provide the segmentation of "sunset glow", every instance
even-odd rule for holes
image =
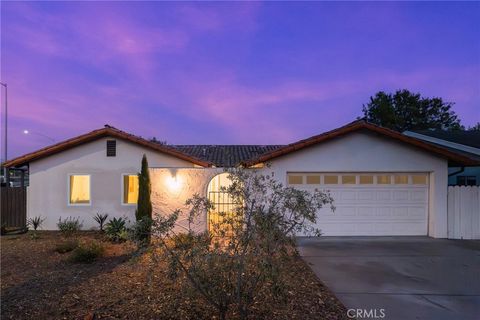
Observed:
[[[106,123],[132,133],[174,144],[284,144],[343,125],[361,115],[362,105],[379,90],[392,91],[403,88],[456,103],[454,108],[465,125],[472,125],[480,120],[480,3],[386,2],[259,3],[85,2],[3,2],[1,10],[1,35],[2,41],[1,80],[9,85],[9,156],[13,157],[53,143],[40,135],[23,134],[25,128],[60,141],[101,127]]]

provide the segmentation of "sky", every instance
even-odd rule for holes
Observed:
[[[455,104],[454,110],[466,126],[480,121],[480,2],[195,2],[1,2],[1,79],[8,84],[9,158],[33,151],[44,146],[102,127],[107,124],[146,138],[154,137],[172,144],[281,144],[293,142],[351,122],[361,115],[362,106],[378,91],[393,92],[398,89],[408,89],[428,97],[440,97]]]

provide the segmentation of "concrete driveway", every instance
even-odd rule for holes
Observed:
[[[425,237],[323,237],[319,238],[299,238],[299,250],[302,256],[306,260],[322,282],[327,285],[344,304],[348,308],[362,310],[349,311],[351,315],[358,314],[358,319],[382,319],[382,308],[385,319],[463,319],[480,319],[480,241],[432,239]],[[376,308],[376,318],[374,313]]]

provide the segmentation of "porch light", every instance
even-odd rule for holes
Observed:
[[[168,177],[167,178],[166,182],[168,187],[171,191],[177,191],[181,189],[182,183],[181,179],[176,175]]]

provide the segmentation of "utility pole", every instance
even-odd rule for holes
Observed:
[[[5,89],[5,102],[4,123],[4,161],[6,162],[8,159],[8,109],[7,100],[8,102],[7,96],[7,92],[8,92],[6,83],[0,82],[0,86],[1,84]],[[5,166],[4,171],[5,180],[8,187],[9,181],[9,171]]]

